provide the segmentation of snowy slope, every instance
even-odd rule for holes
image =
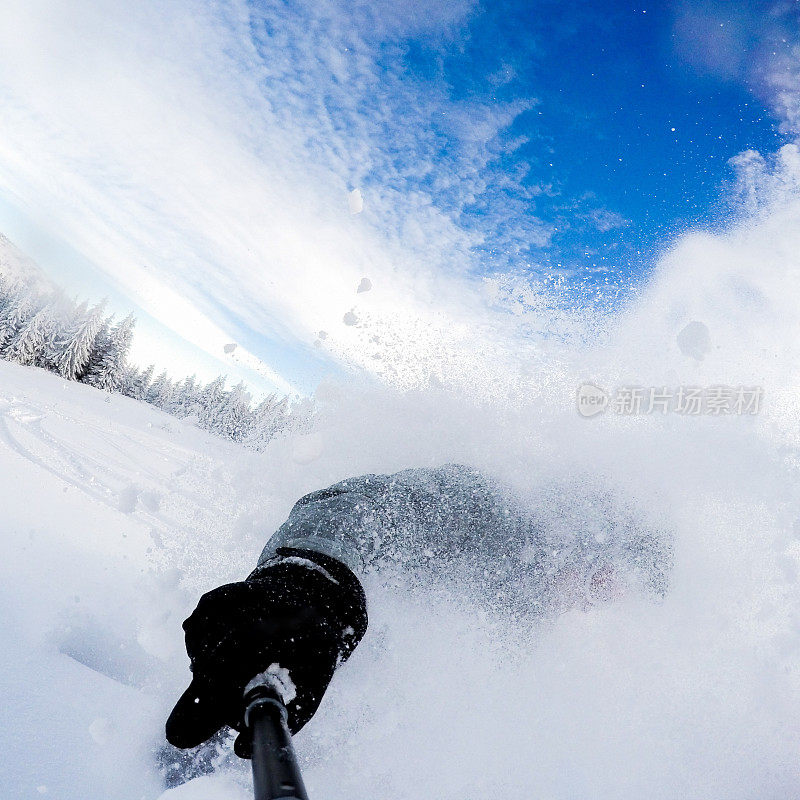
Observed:
[[[213,513],[183,501],[192,490],[180,478],[202,451],[224,446],[198,432],[183,433],[188,443],[181,446],[165,427],[177,424],[150,408],[76,384],[68,384],[43,371],[1,363],[0,368],[0,453],[3,559],[2,593],[5,612],[3,659],[4,724],[2,729],[5,787],[15,787],[14,797],[31,797],[40,786],[56,797],[137,796],[157,788],[150,773],[146,743],[129,732],[155,725],[162,711],[157,693],[148,688],[162,679],[156,662],[160,652],[161,603],[171,590],[151,555],[164,534],[188,530],[189,516]],[[111,680],[63,654],[70,653],[136,686]]]
[[[179,626],[202,590],[248,574],[264,542],[301,494],[352,474],[458,461],[492,470],[524,492],[558,477],[574,483],[553,502],[573,513],[593,476],[623,489],[642,510],[675,532],[677,566],[664,603],[633,596],[547,621],[493,614],[466,590],[461,597],[410,583],[401,572],[369,579],[371,629],[351,660],[337,675],[319,714],[296,739],[312,798],[453,798],[787,798],[800,787],[800,631],[797,624],[797,462],[789,459],[800,439],[792,407],[777,406],[771,417],[744,419],[581,420],[574,410],[573,377],[525,407],[474,405],[441,392],[401,395],[373,389],[326,386],[317,395],[322,413],[313,431],[274,443],[264,455],[247,452],[146,406],[35,370],[0,362],[0,471],[3,719],[0,728],[3,796],[10,799],[44,796],[68,800],[151,798],[190,800],[248,797],[248,767],[223,756],[215,774],[166,791],[159,770],[163,720],[189,677]]]

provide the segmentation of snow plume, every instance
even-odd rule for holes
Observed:
[[[227,736],[185,757],[163,745],[163,720],[189,678],[180,625],[202,591],[249,574],[263,545],[301,495],[355,474],[458,462],[491,473],[524,498],[545,530],[553,560],[578,538],[609,559],[587,602],[542,616],[522,591],[511,609],[482,592],[509,560],[539,557],[512,546],[486,560],[484,581],[463,580],[442,560],[417,570],[402,557],[367,579],[371,630],[337,674],[315,718],[295,739],[311,797],[530,798],[787,798],[800,786],[800,642],[796,611],[800,597],[800,427],[796,413],[800,358],[799,203],[767,159],[750,184],[770,197],[722,232],[694,232],[676,241],[651,282],[615,317],[585,321],[564,315],[542,290],[500,281],[491,295],[508,303],[510,324],[534,331],[572,329],[571,337],[541,335],[533,346],[484,371],[472,369],[475,393],[445,382],[403,392],[355,382],[327,382],[316,392],[317,413],[305,430],[271,440],[262,454],[249,452],[127,399],[61,383],[43,372],[0,363],[0,462],[5,554],[0,564],[7,603],[4,685],[12,696],[3,727],[4,785],[22,798],[41,785],[60,798],[244,798],[250,791],[248,765],[234,759]],[[754,415],[604,414],[586,420],[575,411],[575,388],[587,379],[610,391],[616,386],[760,385],[766,401]],[[641,591],[635,571],[649,566],[624,554],[649,531],[670,545],[672,565],[655,591]],[[575,596],[568,569],[552,571],[552,592]],[[519,391],[512,397],[489,389],[502,368]],[[215,773],[165,791],[160,779],[196,776],[214,767]],[[702,360],[685,342],[689,324],[702,331]],[[70,700],[52,716],[52,684]],[[57,756],[29,745],[50,741]],[[466,552],[480,552],[482,543],[464,542]],[[37,504],[24,500],[36,485]]]
[[[797,495],[800,435],[795,403],[800,382],[800,284],[800,207],[793,186],[792,147],[768,159],[736,190],[760,197],[758,204],[739,206],[736,221],[718,232],[695,231],[676,241],[651,280],[620,314],[582,332],[573,317],[574,337],[541,337],[529,374],[514,377],[532,391],[509,397],[476,392],[472,399],[446,384],[401,394],[360,386],[325,385],[318,393],[313,457],[293,462],[293,447],[306,451],[307,438],[270,451],[277,464],[258,477],[290,503],[300,491],[320,487],[347,475],[452,461],[470,464],[500,477],[530,502],[556,543],[583,536],[611,554],[632,528],[663,532],[671,542],[674,562],[662,601],[631,590],[620,559],[604,581],[608,599],[543,620],[520,609],[493,611],[482,594],[438,563],[420,581],[400,558],[396,570],[369,578],[371,631],[334,683],[315,721],[297,738],[310,791],[336,798],[375,793],[385,797],[591,797],[720,798],[793,796],[800,781],[795,753],[800,745],[800,647],[795,610],[800,596],[800,502]],[[614,415],[583,419],[575,411],[575,389],[586,379],[610,390],[618,385],[657,386],[760,385],[766,403],[760,414],[746,416]],[[506,283],[494,288],[517,310],[512,319],[530,330],[563,330],[560,314],[544,293]],[[702,361],[681,347],[680,335],[693,322],[704,331]],[[495,375],[474,370],[472,381],[491,385]],[[278,465],[292,462],[297,473],[277,475]],[[523,352],[503,367],[521,370]]]
[[[535,390],[516,404],[502,398],[472,404],[443,387],[401,396],[331,387],[320,393],[319,457],[303,467],[302,482],[311,488],[348,474],[456,460],[498,474],[539,510],[556,540],[590,532],[601,551],[612,520],[631,514],[641,527],[668,532],[675,557],[664,599],[658,603],[609,582],[610,600],[542,622],[524,614],[490,613],[474,590],[442,591],[454,576],[439,567],[440,581],[417,582],[403,573],[370,582],[371,632],[337,679],[317,719],[301,737],[309,788],[338,799],[364,793],[392,797],[591,797],[718,798],[794,796],[800,779],[795,753],[800,745],[800,641],[795,610],[800,596],[797,391],[800,386],[800,284],[800,206],[789,187],[791,148],[753,179],[753,189],[771,198],[719,233],[695,232],[676,241],[650,284],[614,319],[582,343],[550,341],[532,367]],[[605,415],[583,420],[575,411],[575,388],[585,379],[602,386],[761,385],[766,407],[754,416]],[[677,338],[693,320],[707,328],[709,346],[701,360],[683,352]],[[547,304],[525,301],[520,291],[519,320],[547,329]],[[589,500],[599,487],[607,494],[605,507]]]

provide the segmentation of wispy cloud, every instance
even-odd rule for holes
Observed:
[[[771,69],[765,71],[764,82],[770,97],[773,108],[782,121],[781,126],[782,132],[800,136],[800,31],[796,34],[794,43],[783,53]]]
[[[490,166],[510,145],[505,133],[517,115],[533,102],[496,103],[451,98],[446,82],[433,76],[423,83],[403,73],[404,36],[425,34],[429,46],[444,46],[473,11],[470,3],[209,3],[11,1],[0,36],[0,188],[104,269],[142,307],[188,341],[217,350],[226,339],[245,339],[252,351],[267,359],[270,339],[310,346],[320,329],[330,333],[325,345],[334,357],[378,371],[355,326],[342,325],[342,317],[357,301],[365,307],[361,317],[391,328],[395,337],[418,336],[421,329],[452,330],[451,321],[480,319],[486,308],[472,278],[476,250],[491,232],[507,241],[547,241],[547,227],[531,216],[513,230],[504,207],[486,208],[479,218],[463,221],[464,210],[489,196]],[[357,186],[365,199],[363,214],[349,214],[348,193]],[[355,286],[368,275],[375,290],[355,298]],[[231,330],[220,329],[221,311]]]
[[[517,291],[496,293],[484,280],[487,263],[500,274],[531,271],[531,248],[546,248],[560,233],[536,213],[537,203],[559,191],[530,175],[524,160],[511,158],[525,142],[514,123],[537,106],[537,98],[497,92],[515,81],[514,68],[499,55],[485,77],[486,92],[455,92],[441,66],[444,53],[461,46],[482,9],[469,0],[242,2],[79,0],[6,0],[0,38],[0,193],[95,263],[122,292],[181,338],[219,357],[226,343],[237,342],[236,359],[260,370],[268,382],[286,381],[287,363],[293,359],[354,368],[408,384],[438,372],[441,378],[482,379],[506,358],[529,359],[518,343],[526,334],[497,304]],[[763,69],[760,79],[788,127],[796,124],[793,48],[786,46],[787,69]],[[570,215],[558,225],[610,234],[628,221],[601,203],[565,200]],[[409,71],[407,53],[417,47],[428,53],[425,74]],[[789,11],[772,14],[769,42],[785,25]],[[351,214],[350,198],[358,188],[364,210]],[[722,69],[726,76],[744,69],[739,61]],[[356,291],[365,276],[373,289]],[[722,42],[715,65],[726,57]]]
[[[683,62],[698,73],[725,80],[745,82],[765,101],[780,121],[781,133],[800,135],[800,6],[790,0],[776,0],[770,3],[720,0],[702,0],[702,2],[683,2],[677,6],[672,34],[675,52]]]

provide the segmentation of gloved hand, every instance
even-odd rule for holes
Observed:
[[[287,704],[289,731],[297,733],[315,713],[337,666],[348,658],[367,629],[366,599],[360,583],[350,569],[337,560],[312,551],[279,548],[275,558],[252,573],[245,581],[222,586],[202,596],[197,607],[183,624],[193,677],[189,687],[180,698],[166,723],[166,740],[181,749],[200,745],[224,725],[243,730],[243,690],[251,679],[275,663],[288,671],[297,696]],[[250,757],[248,737],[239,736],[234,748],[239,756]]]

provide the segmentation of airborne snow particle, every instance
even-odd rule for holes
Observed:
[[[361,293],[370,291],[372,287],[372,284],[369,278],[363,277],[361,280],[357,289],[357,293]]]
[[[158,492],[152,491],[146,491],[139,494],[139,499],[144,507],[151,513],[156,513],[160,510],[161,500],[161,496]]]
[[[303,465],[311,463],[319,458],[324,451],[324,442],[321,436],[317,432],[296,438],[292,450],[292,460],[297,464]]]
[[[113,727],[107,719],[98,717],[89,725],[89,733],[96,743],[103,745],[108,743],[113,733]]]
[[[118,501],[118,509],[123,513],[132,513],[135,511],[139,495],[139,488],[131,484],[120,491]]]
[[[352,326],[356,325],[358,321],[357,317],[353,311],[347,311],[343,317],[343,321],[345,325]]]
[[[326,331],[322,330],[321,329],[318,333],[318,335],[319,339],[323,340],[327,339],[328,335]]]
[[[676,341],[682,353],[695,359],[701,362],[711,349],[711,342],[709,329],[703,322],[697,321],[691,321],[677,334]]]
[[[224,345],[223,349],[226,354],[230,354],[234,352],[237,347],[237,343],[228,343]]]
[[[350,213],[354,215],[360,213],[363,209],[363,198],[360,189],[356,188],[349,193],[348,201]]]

